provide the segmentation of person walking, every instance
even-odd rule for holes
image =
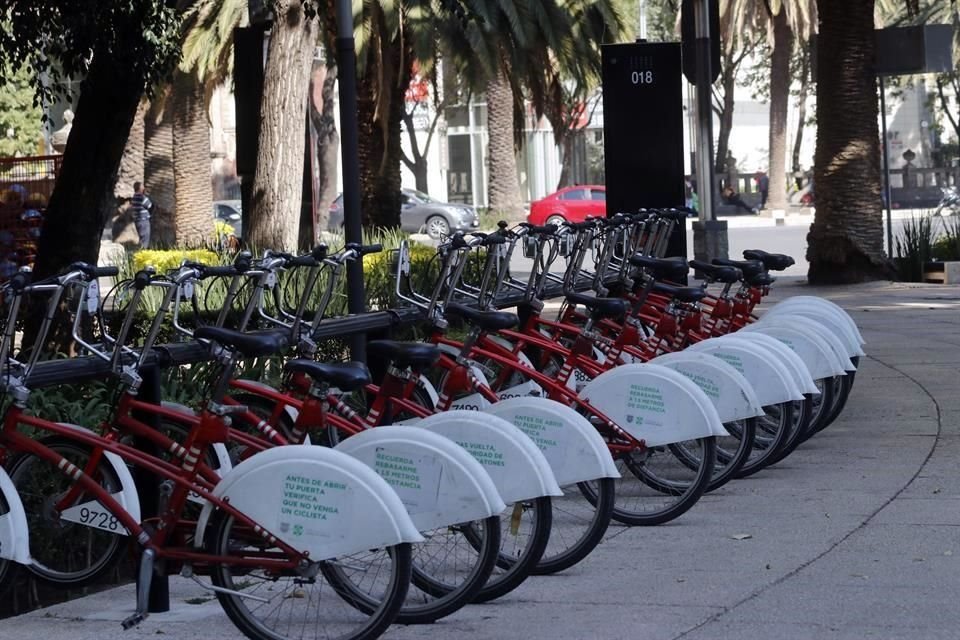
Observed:
[[[765,209],[765,205],[768,199],[769,191],[769,177],[762,171],[758,171],[754,177],[759,195],[760,195],[760,200],[759,209],[761,210]]]
[[[143,184],[138,181],[133,183],[134,194],[130,199],[130,207],[133,217],[135,227],[139,236],[140,244],[140,248],[145,249],[149,248],[150,244],[150,233],[151,229],[150,212],[153,206],[152,202],[145,192]]]

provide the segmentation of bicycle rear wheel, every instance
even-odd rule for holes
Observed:
[[[747,459],[734,477],[739,479],[751,476],[765,467],[776,459],[776,455],[780,452],[795,427],[795,402],[785,402],[775,405],[771,405],[763,407],[765,414],[757,419],[754,440],[754,445]]]
[[[675,519],[690,509],[701,497],[710,481],[715,453],[715,437],[707,437],[684,442],[638,450],[617,456],[616,463],[622,474],[616,485],[616,503],[612,519],[631,526],[647,526],[658,525]],[[690,458],[697,461],[693,469],[681,461],[678,455],[688,455],[691,451],[695,452]]]
[[[723,424],[729,435],[716,437],[716,453],[711,477],[705,492],[711,492],[723,486],[737,474],[748,458],[754,445],[754,441],[756,429],[756,418],[750,418]],[[700,462],[697,456],[698,449],[689,449],[681,443],[674,446],[674,452],[683,464],[692,469],[696,469]]]
[[[379,636],[394,619],[405,599],[411,576],[411,544],[401,544],[385,549],[375,549],[310,565],[296,574],[279,575],[261,570],[223,564],[212,566],[211,579],[214,585],[235,593],[217,592],[217,598],[228,617],[247,637],[256,640],[371,640]],[[269,548],[261,536],[236,523],[233,516],[217,513],[211,544],[214,554],[238,557],[260,557],[278,550]],[[345,589],[345,581],[352,585]]]
[[[530,575],[543,555],[549,540],[552,523],[551,497],[539,497],[534,499],[508,504],[504,513],[500,516],[501,544],[497,560],[490,578],[474,598],[473,602],[485,602],[501,597],[519,586]],[[466,531],[476,545],[479,541],[479,532],[470,526]]]
[[[551,574],[570,568],[585,558],[600,542],[610,523],[615,503],[615,478],[601,478],[596,480],[562,487],[563,497],[551,497],[552,513],[552,525],[546,550],[532,572],[533,576]],[[584,492],[579,486],[583,484],[591,485],[589,491],[595,495],[599,495],[599,499],[592,501],[585,498]]]
[[[26,513],[30,534],[30,550],[32,561],[28,570],[46,583],[65,588],[79,587],[96,581],[111,569],[119,559],[126,537],[122,526],[98,504],[94,496],[77,486],[77,482],[54,464],[32,454],[20,454],[10,463],[8,473],[20,496]],[[42,439],[41,443],[80,469],[86,471],[91,454],[89,447],[65,438],[55,436]],[[121,490],[121,484],[110,464],[102,458],[89,476],[108,493],[115,494]],[[67,509],[91,503],[96,507],[80,513],[88,523],[74,522],[63,517]],[[57,503],[74,488],[77,494],[66,508],[59,508]],[[112,522],[116,528],[113,532],[95,527]]]

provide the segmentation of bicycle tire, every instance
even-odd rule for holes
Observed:
[[[813,399],[811,418],[807,430],[807,439],[826,428],[829,424],[828,420],[832,413],[834,401],[834,393],[833,378],[815,380],[814,382],[820,392],[820,396]]]
[[[705,491],[709,493],[718,489],[735,477],[749,456],[753,447],[756,430],[756,418],[747,419],[723,424],[729,436],[716,436],[716,452],[712,475]],[[690,451],[684,447],[676,445],[674,453],[689,468],[694,469],[699,462],[695,456],[695,452]]]
[[[843,376],[838,376],[833,379],[833,400],[830,413],[826,419],[824,424],[820,431],[831,425],[839,416],[842,412],[845,406],[853,385],[853,372]]]
[[[31,573],[45,583],[62,588],[77,588],[97,581],[112,569],[120,558],[126,545],[125,536],[67,521],[61,521],[53,506],[54,496],[62,495],[77,483],[48,461],[29,453],[21,453],[10,462],[8,473],[21,498],[27,517],[30,534],[31,564],[25,566]],[[90,447],[61,436],[50,436],[39,440],[42,444],[81,469],[85,469],[90,455]],[[102,458],[95,469],[96,480],[111,494],[119,492],[122,485],[109,462]],[[87,492],[81,490],[72,506],[85,503],[93,499]]]
[[[579,488],[580,483],[561,488],[565,495],[559,498],[555,497],[551,498],[552,516],[551,530],[546,550],[532,571],[531,575],[549,575],[568,569],[586,558],[601,541],[612,518],[615,501],[615,478],[601,478],[588,482],[595,487],[592,492],[599,495],[599,500],[592,502],[584,497],[583,490]],[[568,528],[581,533],[572,535],[563,534]],[[585,506],[588,514],[584,514]]]
[[[548,544],[552,520],[551,498],[544,496],[507,505],[506,511],[500,516],[501,538],[501,547],[491,576],[473,599],[475,603],[487,602],[503,596],[515,589],[531,574],[542,556]],[[522,542],[520,528],[525,524],[529,525]],[[466,530],[471,537],[475,536],[472,526]]]
[[[618,456],[614,459],[622,474],[616,488],[616,503],[612,517],[615,521],[631,526],[654,526],[668,522],[687,512],[702,496],[711,477],[713,461],[715,456],[715,438],[712,436],[693,440],[702,450],[696,470],[691,470],[679,460],[675,452],[676,444],[649,448],[642,452],[632,452]],[[685,477],[677,478],[682,471]],[[588,495],[588,499],[597,497]]]
[[[795,408],[793,401],[763,407],[765,414],[757,418],[753,449],[741,468],[734,476],[735,479],[742,479],[753,475],[771,464],[775,457],[783,448],[793,429]]]
[[[229,565],[221,564],[211,567],[211,580],[215,586],[244,594],[217,592],[216,596],[224,611],[237,628],[252,640],[374,640],[393,622],[405,598],[411,577],[411,544],[403,543],[381,550],[374,550],[345,558],[317,563],[316,574],[307,580],[292,576],[259,576],[247,566],[237,569],[236,581]],[[379,568],[374,576],[378,586],[376,595],[367,594],[379,604],[372,613],[366,613],[350,601],[351,592],[343,589],[341,572],[334,571],[334,566],[349,562],[351,569],[359,567],[365,556],[384,559],[389,565],[389,574],[383,577]],[[237,555],[240,551],[239,541],[252,548],[264,547],[263,539],[252,533],[244,540],[242,531],[232,536],[234,518],[218,511],[209,540],[213,552],[219,555]],[[268,617],[274,615],[298,616],[302,620],[271,623]],[[320,633],[335,624],[339,627],[335,634]],[[259,603],[248,596],[264,597],[269,602]],[[299,630],[300,634],[279,631],[281,626],[291,631]],[[321,606],[331,611],[318,611]]]

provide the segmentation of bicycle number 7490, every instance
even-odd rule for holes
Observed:
[[[114,515],[97,501],[91,501],[65,509],[60,515],[61,519],[119,535],[129,535],[129,532]]]

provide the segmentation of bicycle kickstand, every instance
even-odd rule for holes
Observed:
[[[128,630],[139,625],[147,618],[150,589],[153,577],[156,552],[152,549],[144,549],[141,556],[138,574],[137,591],[137,603],[135,612],[121,622],[122,628]]]

